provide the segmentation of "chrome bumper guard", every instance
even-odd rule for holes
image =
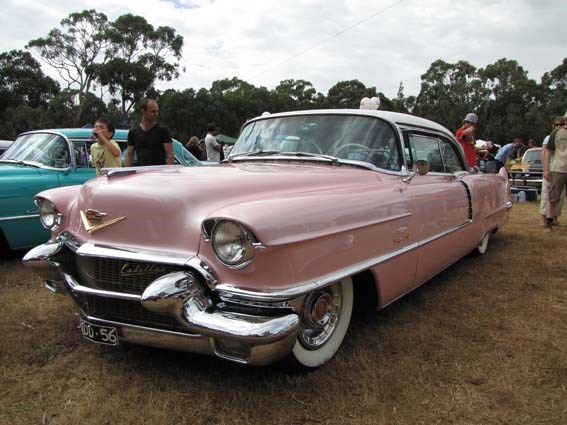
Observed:
[[[60,264],[54,258],[66,248],[64,241],[56,240],[33,248],[23,258],[23,265],[46,279],[45,286],[54,293],[71,295],[74,300],[74,295],[79,294],[136,301],[149,311],[174,317],[189,334],[134,325],[126,323],[117,323],[95,317],[88,316],[81,308],[79,303],[75,302],[81,316],[88,321],[119,327],[119,340],[132,343],[186,351],[210,354],[240,363],[259,365],[270,364],[282,358],[292,350],[296,341],[299,319],[297,314],[291,313],[275,317],[224,311],[217,308],[198,278],[191,271],[184,271],[169,273],[153,281],[141,295],[130,294],[101,290],[83,286],[72,276],[63,271]]]

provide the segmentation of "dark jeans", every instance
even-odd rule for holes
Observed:
[[[502,167],[504,167],[505,164],[498,160],[495,160],[495,173],[498,173]]]

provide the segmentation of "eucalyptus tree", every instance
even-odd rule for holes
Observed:
[[[197,135],[205,129],[206,123],[198,124],[196,117],[195,98],[196,94],[194,89],[188,89],[181,91],[170,89],[162,93],[159,97],[159,103],[161,120],[169,129],[174,137],[178,138],[184,144],[192,135]]]
[[[169,81],[178,77],[180,68],[179,61],[182,55],[183,37],[177,34],[174,28],[166,26],[155,28],[142,17],[130,14],[126,14],[119,17],[108,25],[103,37],[108,44],[105,54],[105,61],[95,67],[96,76],[101,85],[108,87],[110,93],[119,98],[123,116],[127,116],[134,105],[151,91],[156,80],[162,80]]]
[[[304,80],[287,79],[281,81],[276,87],[274,91],[278,95],[285,106],[285,110],[316,109],[324,96],[320,93],[316,91],[311,82]]]
[[[76,13],[72,13],[61,21],[61,29],[55,28],[49,31],[46,37],[34,39],[25,46],[37,54],[51,67],[56,71],[61,79],[68,84],[66,88],[76,93],[79,106],[85,97],[91,90],[95,81],[95,66],[104,63],[108,41],[104,35],[108,27],[108,21],[107,16],[92,9]]]
[[[357,109],[360,105],[361,99],[365,97],[378,97],[375,87],[367,88],[363,83],[358,80],[349,80],[347,81],[341,81],[337,83],[329,89],[328,94],[322,106],[329,108],[352,108]]]
[[[537,112],[545,105],[541,89],[535,81],[528,78],[527,72],[516,61],[503,58],[478,71],[485,88],[489,93],[490,102],[483,117],[485,124],[485,136],[501,144],[509,142],[516,137],[529,138],[537,137],[541,131],[540,127],[542,122]]]
[[[19,105],[26,105],[33,108],[42,106],[46,106],[47,102],[59,91],[59,85],[56,81],[49,77],[45,76],[38,61],[34,59],[29,52],[18,50],[0,53],[0,95],[2,99],[0,106],[0,113],[10,107],[16,107]]]
[[[552,70],[544,74],[542,78],[542,85],[544,90],[545,90],[547,102],[545,108],[548,117],[551,118],[556,115],[567,115],[567,58],[564,58],[561,64],[556,67]]]
[[[0,138],[13,139],[22,131],[40,128],[46,124],[46,107],[48,103],[59,91],[59,84],[42,72],[39,62],[35,60],[29,52],[18,50],[0,53],[0,95],[2,99],[0,106]]]
[[[454,64],[448,63],[442,60],[437,60],[431,64],[426,73],[421,76],[421,87],[420,92],[416,99],[413,108],[414,113],[440,123],[451,129],[456,129],[467,112],[475,112],[480,116],[488,99],[488,91],[484,88],[476,67],[465,61],[460,61]],[[481,126],[483,121],[481,118]]]

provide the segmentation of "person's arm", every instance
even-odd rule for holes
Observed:
[[[166,165],[170,165],[174,164],[175,159],[174,154],[172,143],[165,143],[163,144],[166,156]]]
[[[555,138],[556,130],[554,130],[549,137],[548,142],[544,146],[542,150],[542,158],[543,172],[543,176],[545,180],[549,181],[550,171],[550,166],[552,154],[555,149]]]
[[[102,134],[98,134],[97,139],[97,140],[101,141],[104,145],[106,145],[113,156],[118,157],[121,155],[121,151],[118,146],[109,139],[105,138]]]
[[[543,178],[548,181],[549,181],[549,169],[551,157],[551,152],[547,147],[547,145],[545,145],[542,150],[542,154],[543,174]]]
[[[134,160],[134,146],[130,145],[127,148],[126,158],[125,163],[125,167],[129,167],[133,166]]]
[[[213,149],[220,152],[222,148],[222,144],[217,141],[216,138],[214,138]]]

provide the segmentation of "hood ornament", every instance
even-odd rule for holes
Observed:
[[[119,217],[105,222],[103,222],[104,217],[109,214],[92,209],[88,209],[84,211],[81,210],[80,213],[83,225],[85,229],[89,234],[101,230],[122,220],[126,218],[126,216]]]

